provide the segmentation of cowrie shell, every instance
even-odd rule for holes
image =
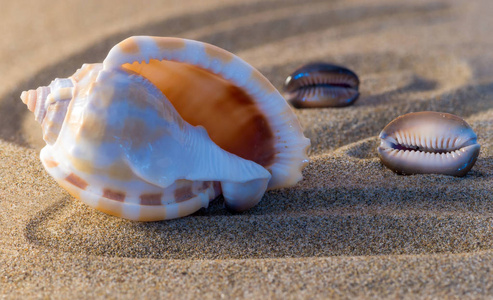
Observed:
[[[427,111],[402,115],[388,124],[380,134],[381,144],[378,150],[382,163],[390,169],[400,174],[417,174],[421,173],[442,174],[456,176],[464,176],[473,167],[480,152],[480,146],[477,142],[477,136],[470,126],[461,118],[452,114]]]

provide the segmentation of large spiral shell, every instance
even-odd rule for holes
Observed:
[[[266,189],[290,186],[302,179],[301,171],[308,161],[306,152],[309,145],[294,114],[277,90],[259,72],[236,56],[218,47],[195,41],[173,38],[139,36],[129,38],[114,46],[102,64],[86,64],[68,79],[56,79],[48,86],[25,92],[20,96],[42,125],[44,138],[48,145],[41,150],[41,159],[46,170],[71,194],[89,205],[107,213],[128,219],[149,221],[182,217],[208,205],[209,201],[222,193],[228,207],[237,210],[244,210],[258,204]]]

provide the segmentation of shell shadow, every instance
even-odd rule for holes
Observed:
[[[163,222],[146,223],[130,222],[92,211],[85,207],[71,204],[67,198],[33,217],[25,229],[25,237],[32,243],[57,250],[102,256],[165,259],[232,259],[310,257],[447,253],[457,253],[493,249],[492,217],[482,215],[396,214],[376,213],[368,208],[387,203],[375,203],[376,196],[409,195],[412,191],[399,190],[383,191],[376,189],[354,189],[332,188],[323,190],[323,195],[332,195],[325,198],[316,195],[318,190],[304,190],[300,196],[319,199],[295,214],[246,214],[235,216],[204,215]],[[436,200],[428,195],[414,195],[413,201],[425,206]],[[312,209],[319,209],[319,214],[308,214]],[[355,205],[359,206],[358,213],[353,209]],[[410,199],[393,199],[402,202]]]

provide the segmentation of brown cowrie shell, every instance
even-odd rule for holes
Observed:
[[[358,76],[352,71],[343,67],[322,62],[314,62],[300,67],[287,77],[284,86],[285,96],[287,101],[296,108],[314,108],[337,107],[342,107],[350,105],[356,101],[359,96],[358,88],[359,84]]]
[[[386,126],[380,134],[381,144],[377,150],[384,165],[397,173],[405,175],[416,174],[440,174],[456,176],[464,176],[473,167],[480,152],[480,146],[477,142],[477,136],[470,126],[461,118],[452,114],[428,111],[409,113],[396,118]]]

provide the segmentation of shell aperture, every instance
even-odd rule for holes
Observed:
[[[73,84],[70,91],[71,100],[55,100],[58,90],[53,81],[50,86],[23,93],[22,99],[26,103],[35,102],[51,111],[56,103],[68,103],[65,111],[56,109],[59,131],[52,133],[51,141],[40,153],[43,164],[49,173],[74,196],[87,204],[105,212],[128,219],[149,221],[182,217],[208,205],[209,201],[222,193],[228,206],[238,210],[244,210],[258,204],[266,189],[292,185],[301,179],[301,170],[307,161],[306,152],[309,142],[303,135],[298,122],[281,96],[260,73],[231,53],[208,44],[175,38],[132,37],[116,45],[102,64],[85,65],[68,79]],[[55,101],[42,100],[51,96]]]
[[[204,127],[213,141],[223,149],[246,159],[252,160],[262,165],[267,165],[271,164],[275,154],[273,150],[273,134],[265,117],[248,94],[238,87],[219,76],[188,64],[166,61],[151,60],[148,64],[142,63],[135,63],[123,66],[125,70],[136,71],[150,81],[163,92],[185,121],[195,126],[199,125]],[[200,85],[200,93],[186,87],[195,85]],[[235,111],[230,114],[223,112],[228,110]],[[236,138],[239,134],[243,137],[241,140]],[[255,144],[258,147],[250,147]]]

